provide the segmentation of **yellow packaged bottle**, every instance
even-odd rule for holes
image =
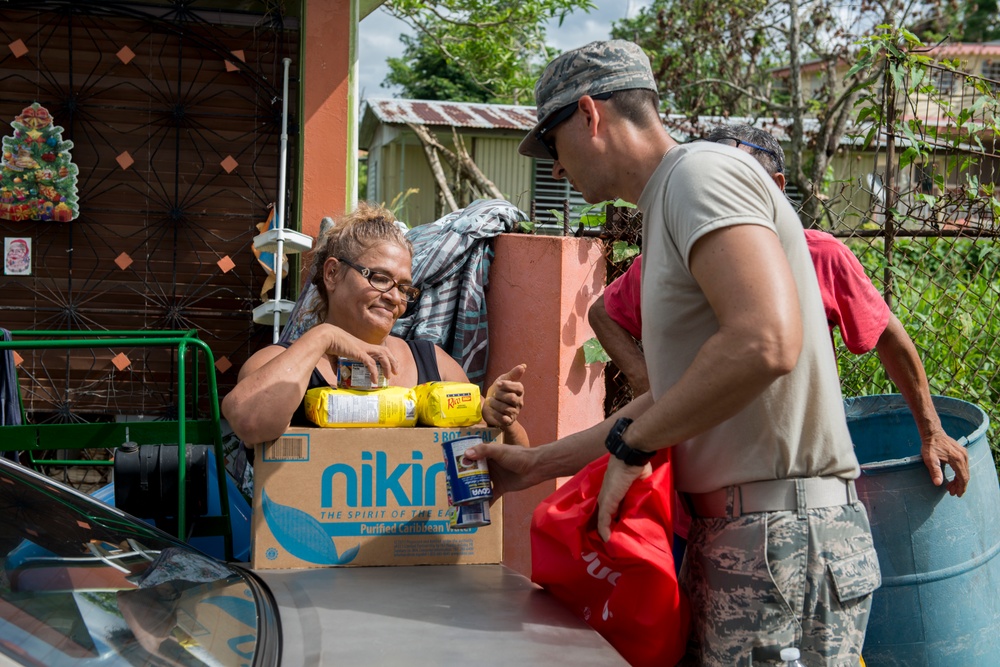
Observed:
[[[445,427],[463,427],[478,424],[482,419],[481,395],[478,384],[442,381],[419,384],[415,389],[417,398],[417,417],[420,424],[428,426]]]
[[[305,397],[305,408],[307,419],[321,427],[339,428],[352,427],[401,427],[416,426],[416,395],[413,389],[402,387],[391,387],[370,391],[321,387],[307,391]]]

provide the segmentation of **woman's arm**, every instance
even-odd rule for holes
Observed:
[[[363,361],[374,374],[376,361],[390,375],[397,373],[397,362],[386,347],[367,344],[333,325],[322,323],[307,331],[287,349],[274,345],[266,347],[250,357],[241,369],[236,387],[222,401],[222,412],[236,435],[249,445],[274,440],[287,430],[292,416],[302,401],[308,386],[311,374],[324,355],[343,356]]]
[[[522,364],[497,378],[482,397],[482,408],[483,420],[488,426],[501,429],[503,433],[505,443],[525,446],[529,444],[528,436],[517,420],[523,404],[524,388],[520,380],[527,365]],[[468,383],[469,379],[460,365],[440,347],[435,345],[439,371],[442,380]]]

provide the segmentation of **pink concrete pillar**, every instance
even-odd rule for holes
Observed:
[[[587,320],[587,309],[604,290],[606,266],[600,243],[594,239],[513,234],[503,234],[497,238],[495,259],[490,268],[487,302],[489,321],[489,358],[487,376],[488,382],[520,363],[528,363],[524,378],[526,405],[519,418],[534,445],[547,443],[602,421],[605,395],[602,364],[585,365],[582,344],[594,335]],[[554,480],[504,497],[504,563],[525,574],[530,574],[530,549],[529,530],[531,515],[538,502],[557,488]]]
[[[345,212],[348,202],[348,161],[357,159],[350,152],[352,132],[351,122],[350,74],[354,59],[351,46],[353,33],[356,29],[356,19],[352,14],[352,0],[304,0],[302,62],[299,69],[302,78],[301,121],[302,135],[300,140],[302,193],[301,210],[301,232],[317,237],[322,216],[338,216]]]

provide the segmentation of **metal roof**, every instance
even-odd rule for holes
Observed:
[[[447,127],[461,127],[529,131],[535,124],[535,107],[524,106],[380,98],[367,98],[363,120],[360,145],[364,148],[370,144],[372,132],[372,118],[386,124],[411,124]],[[675,140],[682,143],[702,137],[717,126],[747,123],[769,132],[780,142],[789,142],[791,118],[770,118],[703,116],[696,119],[680,114],[661,115],[664,126]],[[862,141],[857,135],[866,132],[868,125],[859,126],[848,120],[847,132],[842,135],[839,142],[841,146],[858,145]],[[807,140],[819,132],[819,122],[814,118],[804,118],[804,135]]]
[[[362,116],[362,126],[360,142],[363,149],[370,144],[375,122],[393,125],[413,124],[443,127],[460,127],[493,130],[507,130],[528,131],[536,124],[535,107],[527,106],[385,98],[367,98]],[[715,126],[739,123],[749,123],[771,132],[780,141],[788,141],[788,126],[792,122],[788,119],[744,118],[735,117],[705,116],[695,120],[680,114],[662,116],[664,125],[674,139],[683,142],[702,136]],[[816,119],[805,119],[805,135],[810,136],[818,130]]]
[[[447,126],[487,129],[529,130],[537,123],[535,106],[498,105],[494,104],[379,98],[366,98],[367,109],[380,121],[387,124],[405,124]]]
[[[989,56],[993,56],[1000,55],[1000,42],[995,42],[977,43],[947,43],[938,45],[925,49],[918,49],[915,51],[926,53],[933,56],[953,57],[974,55]]]

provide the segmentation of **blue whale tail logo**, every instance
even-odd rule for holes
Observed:
[[[336,546],[319,521],[307,513],[300,510],[271,501],[265,489],[262,494],[261,505],[265,522],[276,540],[291,555],[301,560],[320,565],[345,565],[354,560],[360,548],[359,544],[339,555]]]

